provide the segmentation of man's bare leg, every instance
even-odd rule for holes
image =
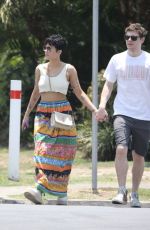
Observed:
[[[112,199],[112,203],[117,204],[122,204],[127,202],[127,198],[126,181],[127,173],[128,169],[127,152],[128,151],[127,147],[121,146],[123,145],[118,145],[116,150],[115,165],[116,172],[118,181],[119,188],[118,190],[118,194]]]
[[[143,175],[144,169],[144,157],[138,154],[134,151],[132,153],[133,159],[132,176],[132,189],[130,197],[130,203],[131,207],[133,207],[140,208],[141,206],[140,201],[139,203],[138,192],[139,186]]]
[[[144,169],[144,157],[138,154],[134,151],[132,152],[133,160],[132,175],[132,192],[138,192],[139,186],[143,175]]]
[[[121,186],[126,186],[126,180],[128,168],[127,154],[128,148],[120,145],[118,145],[116,150],[115,165],[116,172],[118,181],[119,188]]]

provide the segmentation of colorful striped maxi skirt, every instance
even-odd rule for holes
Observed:
[[[50,122],[51,113],[54,111],[62,112],[72,114],[72,109],[69,102],[66,100],[61,101],[49,102],[40,102],[38,105],[35,117],[34,126],[34,137],[35,145],[34,160],[35,164],[36,184],[37,189],[44,193],[55,195],[59,197],[63,197],[67,195],[67,188],[72,166],[76,151],[77,143],[77,136],[76,127],[74,127],[69,130],[51,127]]]

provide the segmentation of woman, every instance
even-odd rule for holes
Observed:
[[[57,204],[67,204],[67,187],[72,165],[76,151],[76,135],[77,135],[75,126],[69,130],[51,127],[50,122],[51,113],[55,111],[72,114],[72,108],[66,97],[69,84],[71,85],[76,96],[91,112],[95,113],[97,110],[88,97],[83,91],[79,83],[76,69],[72,65],[63,62],[60,57],[66,45],[65,39],[61,35],[57,34],[51,36],[45,40],[44,45],[45,59],[49,62],[37,65],[35,72],[35,83],[33,91],[22,122],[22,129],[26,129],[29,125],[29,116],[40,97],[40,101],[37,107],[35,118],[34,129],[35,150],[34,155],[36,179],[36,189],[30,189],[24,193],[25,197],[36,204],[42,204],[42,193],[46,193],[55,195],[58,197]]]

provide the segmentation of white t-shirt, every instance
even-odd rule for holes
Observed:
[[[120,114],[124,115],[141,120],[146,120],[150,121],[150,55],[147,51],[142,51],[141,55],[134,57],[128,55],[127,51],[114,55],[109,62],[105,72],[104,77],[109,81],[114,83],[117,82],[117,93],[114,102],[114,115]]]

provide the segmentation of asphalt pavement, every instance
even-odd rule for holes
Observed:
[[[123,229],[134,230],[150,230],[150,225],[149,216],[150,212],[149,208],[134,208],[126,207],[125,208],[117,207],[119,208],[106,206],[72,205],[65,206],[51,205],[43,205],[21,204],[6,204],[0,203],[0,230],[63,230],[112,230],[119,230]]]

